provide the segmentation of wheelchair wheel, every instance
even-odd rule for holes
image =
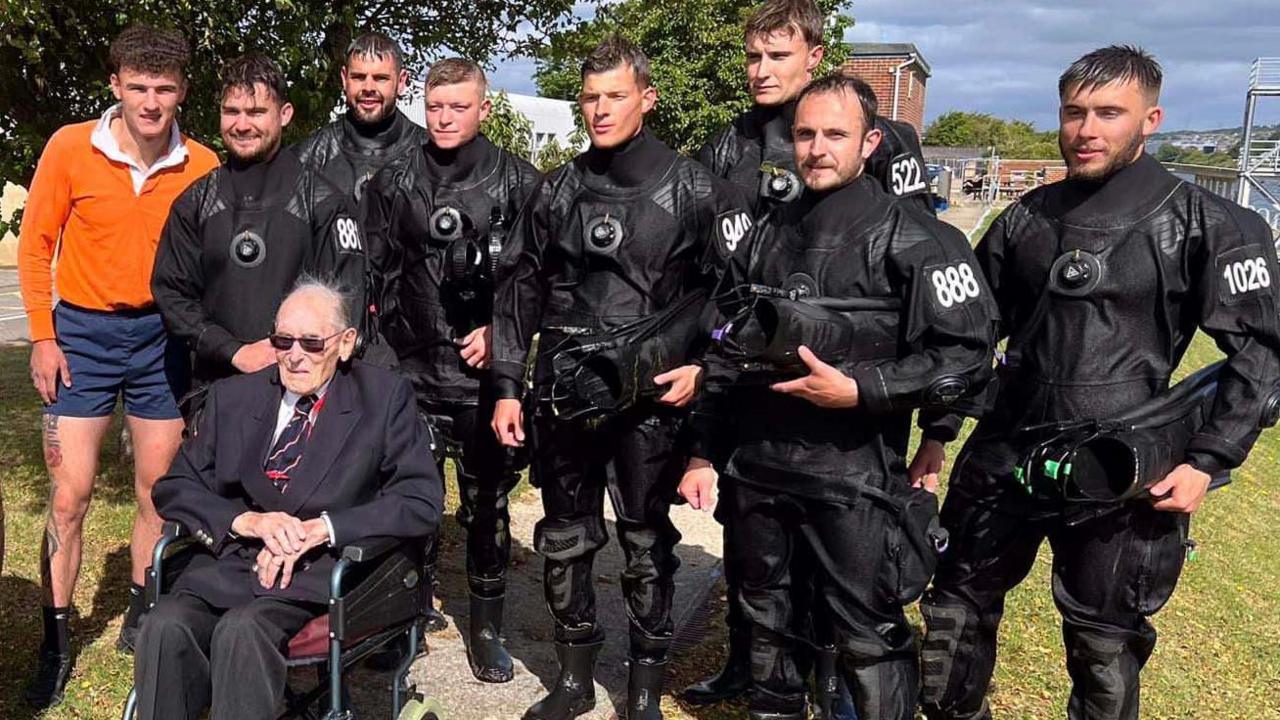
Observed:
[[[446,720],[447,718],[444,707],[437,698],[414,698],[405,705],[396,720]]]

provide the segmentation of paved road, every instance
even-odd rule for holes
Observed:
[[[23,310],[18,285],[17,272],[16,268],[0,268],[0,345],[6,344],[17,341],[26,341],[28,337],[28,328],[25,314]]]

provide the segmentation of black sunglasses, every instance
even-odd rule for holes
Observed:
[[[276,351],[289,351],[296,341],[304,352],[313,353],[320,353],[325,349],[327,341],[345,332],[339,331],[329,336],[321,338],[302,337],[296,338],[291,336],[275,333],[268,336],[269,343]]]

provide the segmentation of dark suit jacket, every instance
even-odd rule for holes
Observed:
[[[276,366],[252,374],[227,378],[212,385],[196,435],[184,443],[167,474],[156,483],[152,496],[161,518],[181,522],[209,552],[196,554],[174,585],[218,607],[234,608],[262,595],[312,602],[327,602],[329,575],[338,557],[335,547],[315,548],[297,565],[291,585],[285,590],[261,588],[251,567],[263,544],[257,539],[237,539],[230,534],[231,523],[240,513],[280,511],[308,521],[326,510],[333,526],[336,547],[373,537],[421,537],[436,529],[442,510],[442,486],[416,406],[412,387],[406,378],[357,361],[334,375],[299,465],[285,493],[277,492],[262,470],[269,450],[283,392]]]

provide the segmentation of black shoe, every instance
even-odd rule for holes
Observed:
[[[123,624],[115,644],[116,650],[121,653],[128,655],[133,655],[140,631],[137,625],[132,626]]]
[[[729,649],[725,664],[717,674],[687,687],[681,693],[681,699],[686,703],[693,705],[707,705],[737,698],[744,694],[750,688],[751,680],[750,649],[750,631],[744,632],[731,630],[729,634]]]
[[[505,683],[511,681],[514,675],[513,660],[502,643],[501,636],[504,602],[504,596],[484,598],[472,593],[470,597],[470,613],[467,650],[468,660],[473,674],[478,680],[491,683]]]
[[[604,641],[597,641],[585,644],[571,645],[557,642],[556,651],[560,664],[560,673],[556,683],[549,694],[529,708],[523,715],[523,720],[571,720],[593,709],[596,703],[593,673],[597,655]]]
[[[424,611],[424,629],[426,633],[433,633],[445,630],[449,627],[448,619],[433,606],[431,606]]]
[[[35,709],[40,710],[60,704],[64,697],[65,688],[71,674],[73,666],[72,656],[49,651],[42,648],[39,655],[36,674],[25,690],[25,700]]]
[[[662,720],[663,716],[660,707],[660,702],[664,677],[668,662],[664,660],[658,662],[635,659],[630,660],[626,714],[626,720]]]
[[[833,646],[818,647],[814,653],[813,704],[812,708],[814,720],[857,720],[857,714],[846,684],[840,676],[838,669],[838,651]]]

